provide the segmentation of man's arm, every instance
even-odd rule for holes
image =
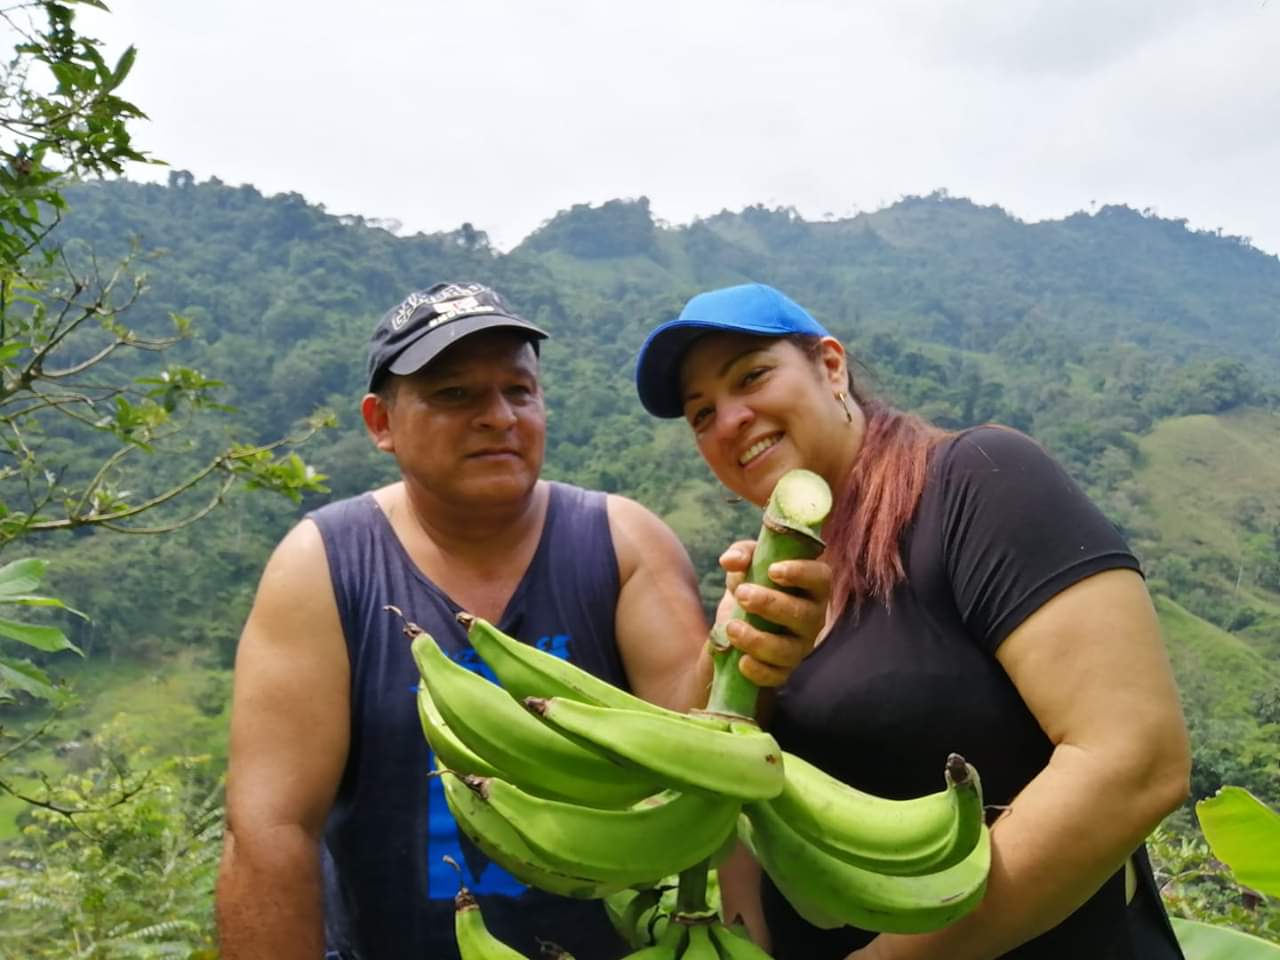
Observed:
[[[612,495],[608,499],[609,520],[619,566],[621,585],[614,626],[618,647],[633,693],[678,711],[705,705],[713,670],[706,644],[707,628],[689,556],[670,528],[646,508],[626,498]],[[739,605],[784,628],[785,634],[766,633],[739,619],[726,625],[730,641],[745,653],[739,669],[760,686],[779,686],[810,650],[825,624],[830,587],[830,570],[822,561],[788,561],[774,565],[769,573],[777,583],[801,591],[799,595],[741,583],[741,574],[748,569],[754,543],[740,540],[720,557]],[[718,620],[726,618],[734,603],[722,600]]]
[[[313,522],[305,521],[287,535],[268,562],[237,652],[232,710],[225,843],[217,889],[217,919],[223,960],[316,960],[324,952],[319,840],[346,761],[349,736],[349,665],[321,537]]]
[[[706,646],[708,628],[692,567],[685,549],[668,526],[647,509],[626,498],[610,494],[607,501],[609,522],[620,573],[620,588],[615,617],[615,634],[621,660],[633,693],[647,700],[680,711],[704,705],[712,679],[711,661]]]

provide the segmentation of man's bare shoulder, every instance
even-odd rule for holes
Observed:
[[[253,606],[243,632],[241,643],[290,646],[306,637],[341,638],[341,629],[324,540],[316,523],[306,517],[293,527],[275,548],[263,571]]]
[[[384,514],[389,514],[403,502],[404,496],[404,482],[402,480],[392,482],[371,491],[370,494]]]
[[[663,531],[670,533],[670,529],[663,520],[652,511],[634,499],[616,493],[608,493],[605,498],[610,523],[626,530],[638,530],[642,532]]]
[[[610,530],[624,583],[636,568],[652,560],[661,560],[677,556],[688,565],[687,554],[675,533],[657,514],[635,500],[616,494],[608,494],[606,501]]]

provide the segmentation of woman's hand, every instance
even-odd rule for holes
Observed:
[[[726,591],[718,607],[716,623],[724,625],[726,634],[735,647],[743,652],[740,669],[744,676],[760,687],[773,687],[781,685],[821,638],[826,628],[831,585],[831,568],[822,560],[787,560],[774,563],[768,570],[771,579],[789,592],[744,582],[756,543],[748,540],[735,542],[719,558],[720,565],[726,572]],[[742,619],[729,619],[737,606],[783,628],[785,633],[775,634],[759,630]]]

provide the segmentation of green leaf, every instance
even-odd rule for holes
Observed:
[[[56,607],[67,611],[86,620],[90,619],[86,614],[67,605],[59,599],[32,593],[42,582],[47,566],[47,562],[36,558],[25,558],[10,563],[0,569],[0,604],[12,604],[26,606]],[[0,518],[8,514],[0,503]]]
[[[1280,960],[1280,947],[1234,929],[1173,917],[1171,921],[1186,960]]]
[[[109,88],[117,87],[127,76],[135,63],[137,51],[135,47],[130,46],[120,57],[111,76]]]
[[[55,699],[59,693],[44,672],[29,662],[0,657],[0,695],[9,690],[19,689],[34,697],[44,700]]]
[[[66,636],[61,629],[50,626],[31,624],[0,618],[0,635],[47,652],[54,652],[69,649],[77,653],[82,653]]]
[[[87,621],[91,619],[87,614],[75,608],[71,607],[59,599],[40,595],[20,595],[0,598],[0,602],[24,606],[51,607],[63,610]]]
[[[41,584],[48,562],[33,558],[26,558],[9,563],[0,569],[0,601],[12,596],[26,595],[31,593]]]
[[[70,90],[74,87],[77,74],[74,65],[58,62],[50,64],[50,68],[58,81],[60,89],[65,90]]]
[[[1239,883],[1272,896],[1280,896],[1280,814],[1265,805],[1244,788],[1225,785],[1215,796],[1197,802],[1196,811],[1206,838],[1215,856],[1230,867]]]

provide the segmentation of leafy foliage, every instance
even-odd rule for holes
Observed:
[[[1179,831],[1178,824],[1166,822],[1151,836],[1147,845],[1166,906],[1171,915],[1216,925],[1227,926],[1280,944],[1280,905],[1256,892],[1242,889],[1227,867],[1214,857],[1206,842],[1185,824]]]
[[[145,116],[136,106],[115,93],[132,68],[137,52],[130,46],[112,66],[104,60],[98,42],[77,32],[74,22],[76,4],[105,8],[98,0],[43,1],[9,5],[0,10],[0,16],[20,38],[14,49],[16,57],[0,69],[0,263],[12,268],[43,240],[58,217],[65,206],[62,191],[67,178],[86,174],[121,173],[125,161],[146,161],[146,156],[134,148],[128,122]],[[42,66],[49,76],[33,80],[31,70]]]
[[[1226,786],[1212,797],[1197,802],[1196,811],[1205,835],[1216,857],[1229,866],[1239,881],[1267,895],[1280,896],[1280,814],[1266,806],[1246,790],[1236,786]]]
[[[137,355],[167,352],[191,334],[188,320],[172,312],[165,332],[142,333],[122,320],[145,288],[144,279],[131,273],[133,251],[105,270],[90,246],[50,237],[65,213],[67,185],[87,176],[122,172],[124,162],[148,160],[134,146],[128,124],[144,115],[117,92],[135,61],[132,47],[113,64],[105,62],[98,41],[76,30],[76,4],[106,8],[94,0],[35,0],[0,9],[0,16],[18,37],[13,58],[0,71],[0,550],[18,539],[40,539],[44,534],[93,528],[136,534],[170,532],[204,517],[222,502],[237,480],[252,489],[271,489],[297,500],[303,492],[324,491],[323,478],[291,453],[276,454],[303,441],[329,420],[314,416],[294,434],[260,443],[224,442],[201,429],[200,414],[231,412],[214,397],[223,384],[191,367],[172,363],[155,372],[142,373]],[[6,657],[0,661],[0,699],[52,697],[54,689],[38,665]],[[75,648],[57,626],[0,620],[0,639],[50,652]],[[14,595],[5,602],[55,607],[50,598]],[[148,457],[166,464],[130,468],[133,461]]]
[[[160,760],[107,728],[82,755],[83,768],[69,772],[51,787],[46,803],[33,811],[19,838],[5,848],[0,865],[0,957],[113,960],[136,958],[184,957],[193,960],[215,957],[211,903],[222,831],[221,787],[207,757],[176,757]]]
[[[70,611],[84,618],[83,614],[68,607],[60,600],[35,593],[44,577],[46,565],[44,561],[31,558],[12,562],[0,568],[0,606],[52,607]],[[57,693],[47,675],[28,660],[19,660],[0,656],[0,703],[14,700],[14,695],[9,691],[19,691],[38,699],[54,699]],[[70,651],[81,652],[58,627],[0,618],[0,636],[46,652]]]

